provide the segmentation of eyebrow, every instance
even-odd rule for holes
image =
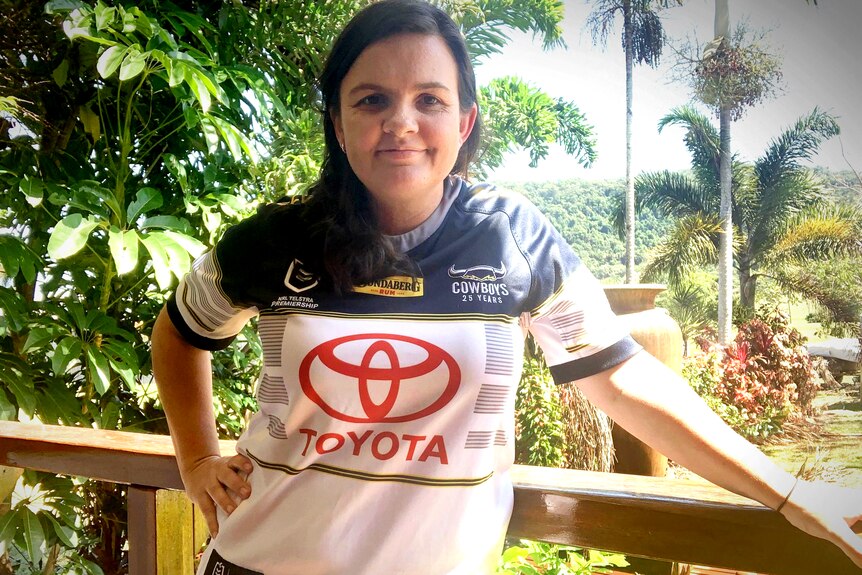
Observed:
[[[370,83],[362,83],[352,88],[348,94],[352,95],[357,92],[364,91],[370,91],[389,92],[390,90],[381,85]],[[445,84],[438,82],[427,82],[416,84],[413,88],[423,90],[430,89],[441,89],[448,92],[451,91]]]

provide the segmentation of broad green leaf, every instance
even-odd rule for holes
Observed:
[[[100,138],[101,133],[99,116],[90,109],[89,106],[79,106],[79,116],[84,127],[85,132],[91,136],[94,142]]]
[[[75,391],[69,388],[59,378],[48,378],[46,386],[37,392],[39,408],[39,417],[44,423],[67,425],[74,425],[85,422],[84,417],[81,413],[81,404],[75,395]]]
[[[46,344],[58,338],[62,334],[62,330],[59,327],[53,326],[51,327],[36,327],[31,330],[22,348],[22,353],[26,353],[33,350],[42,348]]]
[[[73,549],[77,547],[78,538],[74,530],[68,526],[61,525],[57,519],[51,513],[47,513],[43,515],[48,518],[53,527],[53,530],[57,537],[65,546]]]
[[[46,4],[44,9],[47,14],[54,14],[60,12],[64,12],[82,8],[84,5],[81,0],[51,0]]]
[[[206,245],[194,238],[185,234],[179,233],[169,230],[164,230],[163,234],[178,244],[193,257],[196,258],[207,249]]]
[[[88,373],[93,384],[99,395],[104,395],[110,387],[110,369],[107,359],[101,350],[91,345],[86,345],[86,354]]]
[[[158,208],[163,205],[163,197],[161,192],[151,187],[145,187],[138,190],[134,200],[129,205],[127,209],[127,221],[131,224],[135,222],[139,215],[145,214],[149,210]]]
[[[152,232],[147,238],[152,242],[157,242],[165,255],[170,272],[179,279],[190,270],[190,260],[188,252],[183,247],[164,232]]]
[[[3,390],[0,390],[0,420],[9,421],[16,421],[17,410],[14,405],[9,400],[6,394]],[[2,526],[0,526],[0,532],[2,532]],[[2,536],[0,536],[0,541],[2,541]],[[2,519],[0,519],[0,523],[2,523]]]
[[[126,15],[131,15],[134,21],[135,29],[143,35],[148,38],[152,36],[154,32],[153,28],[153,24],[143,11],[142,11],[137,6],[133,6],[127,9]]]
[[[69,63],[68,59],[64,59],[54,70],[52,73],[52,77],[57,85],[62,88],[65,84],[68,77]]]
[[[85,220],[81,214],[76,213],[67,216],[56,225],[49,239],[47,248],[50,256],[56,260],[67,258],[79,252],[85,245],[90,234],[98,225],[97,221],[89,218]]]
[[[161,241],[151,235],[142,238],[142,242],[150,254],[157,283],[162,290],[170,289],[172,276],[170,268],[169,258]]]
[[[116,430],[118,426],[120,411],[117,403],[113,402],[109,402],[101,412],[99,420],[99,428],[107,430]]]
[[[153,216],[145,219],[141,226],[141,229],[159,228],[164,229],[170,229],[186,233],[188,233],[192,230],[191,226],[187,220],[174,216]]]
[[[27,324],[30,317],[27,305],[20,293],[13,289],[0,286],[0,310],[4,311],[1,317],[4,317],[13,331],[22,331]]]
[[[212,234],[216,232],[221,225],[222,221],[222,216],[220,212],[205,208],[202,211],[202,216],[205,228]]]
[[[19,187],[24,195],[28,204],[34,207],[39,206],[42,202],[43,198],[44,184],[40,178],[26,175],[20,180]]]
[[[118,275],[123,275],[134,270],[137,265],[138,259],[138,233],[134,230],[120,230],[113,226],[109,232],[108,244]]]
[[[116,7],[109,7],[99,2],[96,5],[95,9],[96,29],[100,31],[105,30],[112,25],[116,15]]]
[[[0,276],[4,275],[8,278],[15,278],[20,272],[24,277],[25,281],[31,284],[35,281],[37,268],[41,269],[43,265],[41,260],[37,254],[26,244],[16,237],[5,235],[0,235],[0,266],[2,266],[2,272]]]
[[[17,508],[0,516],[0,543],[7,543],[11,541],[20,528],[21,522],[21,510]]]
[[[200,118],[199,113],[197,109],[191,106],[184,106],[183,114],[187,128],[194,128],[200,122]]]
[[[3,371],[3,382],[12,393],[19,406],[28,416],[32,417],[37,406],[37,398],[34,392],[31,380],[21,377],[9,370]]]
[[[45,538],[43,530],[37,516],[28,507],[21,507],[21,523],[26,550],[30,560],[37,564],[42,560],[43,553],[42,548]]]
[[[53,373],[59,376],[65,373],[73,360],[79,359],[82,351],[82,342],[77,338],[71,336],[67,336],[60,341],[54,351],[52,359],[52,369]]]
[[[210,92],[201,78],[197,70],[187,65],[185,73],[185,79],[201,106],[202,111],[208,112],[211,104],[211,96]]]
[[[214,154],[218,149],[219,138],[217,129],[207,116],[201,119],[201,127],[203,131],[209,154]]]
[[[139,75],[145,69],[147,58],[147,54],[141,51],[135,46],[131,46],[126,54],[120,67],[119,78],[122,81],[126,81]]]
[[[97,63],[97,70],[101,77],[106,79],[113,75],[123,61],[129,47],[125,46],[116,45],[110,47],[103,52]]]
[[[169,86],[173,88],[181,84],[185,79],[187,64],[175,59],[169,59],[170,64],[165,66],[169,73]]]
[[[130,12],[125,12],[122,14],[123,26],[123,34],[130,34],[136,30],[136,20],[135,15]]]

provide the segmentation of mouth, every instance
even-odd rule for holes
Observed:
[[[377,150],[377,154],[386,157],[394,159],[408,159],[424,153],[424,150],[420,149],[406,148],[387,148]]]

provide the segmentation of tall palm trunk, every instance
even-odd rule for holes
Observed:
[[[719,251],[718,284],[719,297],[718,306],[718,336],[720,344],[727,344],[731,338],[732,301],[733,245],[733,231],[731,194],[730,111],[723,105],[720,114],[720,211],[721,231]]]
[[[755,305],[755,301],[757,277],[754,273],[754,270],[749,257],[743,254],[738,260],[739,270],[740,300],[740,305],[745,308],[753,309]]]
[[[720,344],[728,344],[731,338],[732,316],[732,298],[733,242],[731,159],[730,107],[722,102],[720,109],[720,218],[722,231],[720,239],[718,275],[718,338]],[[728,0],[716,0],[715,19],[715,37],[723,37],[723,42],[728,42],[729,26],[729,11]]]
[[[637,283],[635,268],[635,196],[632,166],[633,76],[632,13],[631,0],[623,0],[625,61],[626,71],[626,200],[625,223],[626,242],[625,251],[625,283]]]

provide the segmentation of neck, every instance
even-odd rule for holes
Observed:
[[[442,200],[444,187],[441,183],[438,191],[433,194],[424,196],[413,202],[396,202],[384,203],[374,199],[375,212],[381,232],[386,235],[400,235],[415,229],[430,217]]]

